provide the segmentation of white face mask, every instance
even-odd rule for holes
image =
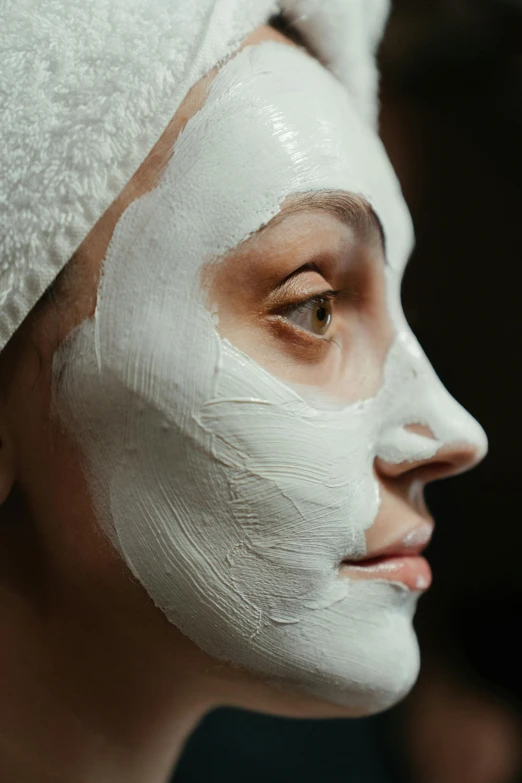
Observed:
[[[260,674],[268,680],[347,706],[381,710],[403,696],[416,680],[419,653],[411,622],[418,593],[388,581],[352,581],[338,574],[341,559],[365,553],[365,534],[379,511],[379,492],[372,465],[377,456],[392,462],[427,458],[451,441],[468,442],[485,451],[483,429],[446,393],[404,320],[400,303],[400,278],[412,244],[411,220],[380,140],[361,122],[341,84],[314,60],[291,46],[266,43],[244,49],[218,72],[203,108],[186,124],[158,187],[130,205],[120,219],[107,252],[96,313],[71,334],[55,358],[57,407],[85,452],[96,507],[101,521],[128,566],[166,616],[207,653]],[[397,334],[385,361],[383,385],[374,397],[337,410],[276,378],[217,334],[213,316],[204,308],[200,280],[201,266],[236,246],[275,215],[288,195],[316,190],[344,190],[364,195],[380,218],[386,235],[388,304]],[[410,422],[429,426],[436,440],[404,430]]]

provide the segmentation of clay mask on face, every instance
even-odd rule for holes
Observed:
[[[319,63],[291,46],[266,43],[245,49],[224,66],[213,83],[203,108],[185,125],[159,186],[129,206],[117,225],[107,253],[96,313],[72,333],[55,358],[56,408],[84,450],[98,517],[128,566],[166,616],[206,652],[264,676],[268,681],[344,705],[371,711],[387,707],[408,692],[418,673],[418,650],[411,622],[417,595],[401,585],[378,580],[354,582],[338,574],[341,559],[365,553],[365,530],[374,522],[379,506],[379,489],[372,470],[376,455],[395,462],[432,456],[443,443],[468,441],[485,450],[482,428],[446,393],[403,319],[399,297],[400,277],[412,243],[411,223],[395,177],[378,138],[361,122],[344,89]],[[274,216],[287,195],[324,189],[356,192],[366,197],[383,223],[387,247],[388,300],[397,335],[387,356],[382,387],[373,398],[333,410],[278,379],[217,334],[214,315],[204,307],[200,279],[202,266],[240,243]],[[427,424],[437,440],[426,438],[403,429],[409,423]]]

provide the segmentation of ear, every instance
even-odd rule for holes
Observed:
[[[4,423],[0,420],[0,506],[8,499],[15,482],[14,450],[12,446],[10,435]]]

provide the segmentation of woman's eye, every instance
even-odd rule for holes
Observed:
[[[320,295],[311,298],[304,302],[294,304],[286,308],[283,315],[288,320],[295,325],[318,336],[323,336],[327,332],[332,320],[333,312],[331,297],[324,295]]]

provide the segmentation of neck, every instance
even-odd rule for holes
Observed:
[[[129,577],[128,582],[135,599],[131,602],[107,593],[107,585],[85,587],[85,574],[67,574],[67,579],[54,568],[50,579],[31,527],[18,521],[15,526],[3,513],[0,519],[0,622],[3,630],[0,651],[0,779],[21,783],[121,783],[163,783],[168,779],[188,737],[205,713],[218,704],[212,697],[213,684],[204,664],[193,664],[199,658],[191,643],[150,606],[149,599]]]

